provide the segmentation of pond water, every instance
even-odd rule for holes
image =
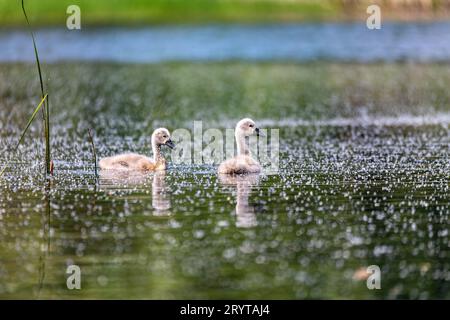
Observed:
[[[450,270],[448,225],[450,212],[448,147],[450,142],[448,126],[432,124],[377,124],[369,125],[303,125],[287,128],[282,132],[281,167],[279,174],[240,177],[218,177],[214,166],[173,166],[164,174],[102,174],[96,183],[88,144],[72,129],[59,137],[55,147],[56,169],[54,176],[48,183],[42,176],[33,143],[22,148],[20,161],[13,163],[0,183],[0,249],[2,253],[0,267],[0,297],[17,298],[352,298],[449,298]],[[148,153],[148,139],[135,139],[129,134],[100,139],[99,144],[109,144],[118,152],[130,148],[138,152]],[[382,271],[382,290],[367,290],[364,270],[370,265],[379,265]],[[66,286],[66,267],[72,263],[81,267],[83,289],[70,291]]]
[[[313,60],[358,61],[362,62],[411,60],[425,62],[450,60],[450,22],[416,23],[383,23],[381,30],[368,30],[364,22],[356,23],[291,24],[281,25],[217,25],[195,26],[161,26],[137,28],[86,28],[79,31],[70,31],[64,28],[42,29],[35,31],[42,61],[52,62],[64,60],[90,60],[132,62],[155,62],[179,60],[230,60],[234,59],[247,60],[280,60],[309,61]],[[29,35],[26,30],[0,30],[0,42],[2,46],[0,53],[0,61],[33,61],[34,57]]]
[[[126,64],[76,63],[44,65],[44,75],[51,94],[52,155],[55,162],[54,176],[47,182],[42,173],[42,132],[39,121],[32,125],[17,153],[12,150],[37,100],[40,93],[34,64],[0,63],[0,165],[12,160],[0,182],[0,298],[194,298],[265,298],[384,298],[450,298],[450,163],[449,159],[450,127],[448,84],[450,71],[448,64],[367,64],[221,63]],[[204,128],[230,129],[243,115],[252,117],[264,128],[280,128],[280,171],[276,174],[227,178],[216,175],[216,165],[172,165],[165,174],[102,174],[96,179],[86,130],[92,127],[99,157],[130,151],[150,155],[149,136],[155,127],[189,128],[194,120],[204,120]],[[132,34],[146,34],[174,32],[179,38],[182,29],[155,29],[70,33],[48,30],[38,33],[38,43],[46,60],[84,58],[119,59],[154,61],[169,57],[157,51],[129,51],[126,57],[116,48]],[[423,45],[438,33],[445,39],[450,33],[440,34],[449,24],[432,24],[423,26],[393,25],[383,37],[393,37],[398,32],[423,36],[426,29],[437,30],[415,43],[403,42],[407,48],[423,46],[423,50],[404,50],[411,59],[447,59],[449,41]],[[1,34],[1,60],[31,59],[28,40],[20,30]],[[322,51],[353,59],[368,57],[399,58],[397,41],[391,50],[372,51],[363,55],[360,50]],[[93,48],[72,56],[74,41],[62,46],[47,43],[48,35],[91,39]],[[381,290],[366,289],[367,267],[375,264],[381,268]],[[66,268],[74,264],[81,268],[81,290],[68,290]],[[301,33],[308,25],[275,27]],[[100,35],[117,33],[121,41],[104,41]],[[354,25],[343,25],[355,32],[368,32]],[[233,27],[223,29],[212,27],[212,33],[233,31]],[[172,54],[193,54],[193,50],[174,50]],[[217,58],[217,50],[205,51],[211,59]],[[233,51],[233,41],[223,55],[247,50]],[[257,34],[260,27],[241,27]],[[327,25],[309,28],[328,31]],[[351,36],[345,36],[348,42],[357,43]],[[22,42],[21,56],[16,53]]]

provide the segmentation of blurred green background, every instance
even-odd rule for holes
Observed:
[[[366,9],[369,4],[377,3],[384,9],[383,14],[384,19],[404,20],[433,19],[445,19],[449,17],[450,0],[418,0],[414,1],[396,0],[380,0],[376,1],[362,0],[188,0],[132,0],[128,1],[116,0],[27,0],[26,4],[32,23],[40,25],[56,25],[65,22],[67,17],[66,8],[70,5],[78,5],[82,8],[83,24],[88,25],[187,23],[236,22],[286,22],[358,19],[363,19],[367,17]],[[20,10],[20,0],[0,0],[0,25],[7,26],[21,26],[24,22]]]

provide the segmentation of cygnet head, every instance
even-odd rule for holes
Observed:
[[[167,146],[172,149],[176,146],[175,145],[172,141],[171,139],[170,132],[165,128],[158,128],[153,132],[152,137],[152,144],[156,145],[157,146],[163,145]]]
[[[244,118],[237,123],[235,130],[236,135],[241,136],[249,136],[255,134],[255,132],[258,137],[260,134],[260,129],[258,128],[253,120],[249,118]]]

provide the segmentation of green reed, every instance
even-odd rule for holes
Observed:
[[[47,97],[44,101],[44,108],[42,109],[43,121],[44,132],[45,144],[45,162],[46,174],[49,175],[53,173],[53,164],[51,158],[50,132],[50,117],[49,104],[48,93],[45,93],[45,88],[43,80],[41,66],[38,52],[33,30],[30,23],[25,9],[24,0],[21,0],[22,9],[32,40],[34,51],[37,68],[39,77],[41,93],[41,98]]]
[[[88,129],[88,134],[91,145],[92,152],[93,156],[93,160],[94,166],[96,180],[98,177],[97,160],[96,148],[95,147],[94,140],[92,134],[91,129]]]
[[[28,130],[28,129],[35,118],[37,114],[41,108],[43,104],[44,106],[46,99],[47,101],[47,93],[41,100],[37,107],[35,109],[28,121],[26,126],[21,135],[14,149],[16,151],[19,146],[22,142],[25,135]],[[0,177],[2,176],[6,169],[9,163],[8,161],[6,164],[0,172]]]

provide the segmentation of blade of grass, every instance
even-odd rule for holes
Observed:
[[[20,144],[21,144],[26,133],[31,124],[47,98],[47,93],[42,99],[39,104],[35,109],[28,122],[26,126],[21,135],[19,140],[14,148],[14,151],[16,151]],[[0,177],[1,177],[9,164],[9,160],[4,167],[0,172]]]
[[[45,128],[45,141],[46,149],[45,147],[46,155],[45,159],[46,165],[46,170],[47,174],[53,175],[53,163],[51,159],[50,146],[50,123],[49,118],[50,120],[49,103],[49,97],[47,96],[44,107],[45,107],[46,115],[45,119],[46,123]]]
[[[27,23],[30,34],[32,39],[35,56],[35,57],[37,64],[38,71],[40,83],[41,91],[42,96],[44,96],[44,86],[41,69],[39,57],[37,48],[33,31],[26,12],[24,4],[24,0],[21,0],[22,10]]]
[[[45,153],[46,173],[51,175],[51,160],[50,139],[49,106],[48,98],[45,102],[43,112],[44,131],[45,141]],[[44,86],[39,56],[35,39],[33,31],[30,23],[25,9],[24,0],[21,0],[21,4],[23,13],[28,26],[28,27],[32,40],[38,73],[39,77],[41,92],[41,97],[44,97]]]
[[[96,150],[93,138],[91,131],[91,129],[88,129],[88,133],[91,145],[93,155],[94,159],[93,158],[94,162],[95,175],[96,179],[98,178],[97,161],[97,157]]]

